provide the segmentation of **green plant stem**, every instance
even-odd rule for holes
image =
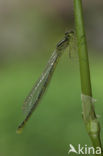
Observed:
[[[88,57],[88,53],[86,39],[84,27],[83,15],[82,4],[82,0],[74,0],[74,6],[75,24],[77,40],[78,51],[79,61],[80,69],[81,85],[82,95],[84,95],[84,98],[82,100],[83,108],[84,106],[83,113],[83,117],[85,125],[87,129],[87,131],[91,139],[92,143],[95,148],[97,147],[101,147],[100,134],[100,128],[99,123],[96,116],[93,104],[92,95],[92,91],[90,77],[90,73]],[[89,97],[91,98],[88,98]]]

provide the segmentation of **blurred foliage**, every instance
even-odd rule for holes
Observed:
[[[49,156],[58,155],[67,155],[68,149],[69,144],[72,143],[75,147],[79,143],[82,145],[86,144],[90,145],[89,139],[86,133],[81,114],[82,110],[81,108],[80,91],[79,72],[78,65],[77,61],[69,60],[66,52],[61,59],[58,65],[51,82],[49,87],[45,95],[41,101],[38,107],[27,124],[22,134],[17,136],[16,129],[19,122],[23,119],[23,115],[21,110],[21,106],[23,102],[25,97],[28,93],[35,81],[41,73],[47,59],[47,57],[45,61],[39,60],[40,64],[34,61],[28,61],[14,64],[4,68],[0,71],[0,90],[1,94],[0,103],[1,103],[0,108],[0,119],[1,123],[0,134],[0,146],[1,148],[0,153],[2,156],[15,155],[36,155],[40,156],[51,155]],[[91,71],[93,90],[94,96],[97,100],[95,105],[97,114],[101,115],[101,125],[102,123],[103,114],[102,105],[102,78],[103,74],[102,69],[102,61],[100,61],[100,58],[92,58],[91,65]]]
[[[56,43],[63,37],[65,31],[73,27],[73,8],[69,6],[68,15],[63,13],[55,13],[55,11],[51,12],[51,14],[44,11],[34,5],[28,5],[28,2],[17,5],[18,3],[12,1],[11,0],[7,7],[7,3],[2,7],[1,12],[2,12],[1,16],[0,41],[0,90],[1,94],[0,99],[0,124],[1,122],[0,131],[0,156],[12,156],[16,155],[23,156],[33,155],[40,156],[47,156],[45,155],[53,156],[57,155],[62,156],[67,156],[69,144],[71,143],[76,147],[79,142],[82,145],[86,144],[91,145],[85,129],[82,119],[82,112],[80,96],[80,89],[79,70],[78,59],[69,59],[68,51],[66,51],[61,59],[53,76],[51,83],[44,96],[30,120],[21,135],[16,135],[16,129],[19,123],[23,118],[23,114],[21,110],[22,104],[26,95],[27,95],[32,86],[39,76],[43,70],[46,64],[48,59],[52,52],[55,48]],[[93,91],[94,96],[97,100],[95,105],[97,114],[100,114],[101,116],[100,120],[102,125],[103,112],[102,107],[103,100],[102,99],[102,78],[103,74],[102,65],[103,67],[102,59],[102,55],[97,51],[92,50],[92,53],[90,50],[90,62]],[[46,3],[44,6],[46,9]],[[98,38],[95,39],[98,41]]]

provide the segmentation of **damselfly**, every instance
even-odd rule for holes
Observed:
[[[74,36],[74,32],[72,31],[68,31],[70,32],[66,32],[64,37],[61,41],[57,43],[56,48],[53,53],[49,60],[47,65],[45,69],[36,83],[33,87],[31,91],[27,97],[24,102],[23,108],[26,113],[27,111],[27,114],[25,118],[18,127],[17,129],[17,133],[20,133],[22,129],[25,125],[28,120],[32,114],[40,100],[44,93],[50,81],[54,71],[59,59],[63,52],[69,45],[70,41],[71,43],[72,36]]]

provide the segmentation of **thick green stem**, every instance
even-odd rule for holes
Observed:
[[[92,143],[95,148],[97,147],[101,147],[100,134],[100,128],[98,120],[97,120],[93,104],[92,93],[91,83],[90,78],[90,73],[89,66],[88,55],[86,39],[84,27],[83,15],[82,4],[82,0],[74,0],[74,8],[75,20],[75,24],[77,40],[78,52],[80,68],[81,85],[82,95],[83,113],[83,117],[87,131],[91,139]]]

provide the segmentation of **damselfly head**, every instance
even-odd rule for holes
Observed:
[[[69,44],[69,40],[73,37],[71,36],[74,36],[74,31],[67,31],[65,34],[64,39],[57,43],[57,48],[58,50],[62,50],[66,48],[66,46],[67,48]]]
[[[74,36],[74,31],[73,30],[65,32],[65,38],[68,38],[72,36],[73,34]]]

